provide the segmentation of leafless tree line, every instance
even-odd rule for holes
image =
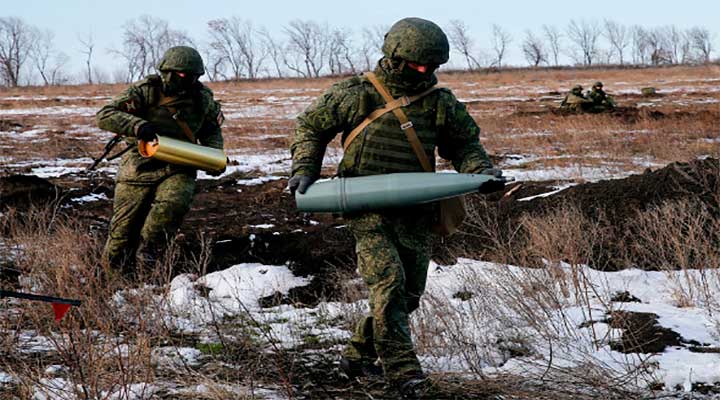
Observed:
[[[55,36],[49,31],[42,31],[27,24],[21,19],[13,17],[1,17],[0,22],[0,81],[3,85],[14,87],[23,83],[22,76],[23,69],[29,61],[28,67],[37,71],[45,85],[66,83],[67,78],[64,72],[64,67],[70,59],[66,54],[55,49],[53,42]]]
[[[594,20],[571,20],[564,29],[553,26],[543,25],[539,32],[526,30],[520,44],[522,55],[530,66],[550,65],[561,66],[561,56],[565,55],[576,65],[616,64],[623,65],[630,63],[638,65],[649,64],[653,65],[672,64],[709,63],[714,50],[714,34],[705,27],[694,27],[684,30],[673,25],[649,28],[638,25],[627,26],[611,20],[598,21]],[[452,20],[447,30],[449,39],[454,50],[464,58],[467,69],[476,69],[484,67],[502,67],[508,46],[513,40],[512,36],[500,26],[493,25],[490,37],[491,57],[485,56],[482,50],[477,49],[467,26],[462,20]]]
[[[98,49],[92,33],[78,34],[76,51],[84,57],[84,71],[73,79],[78,82],[131,82],[153,72],[166,48],[178,45],[189,45],[198,49],[205,59],[207,78],[212,81],[250,79],[265,77],[314,77],[355,73],[373,68],[381,53],[383,37],[389,26],[379,25],[353,30],[309,20],[294,19],[274,33],[245,19],[234,16],[207,21],[206,36],[201,40],[195,40],[182,30],[173,29],[167,21],[148,15],[125,22],[118,44],[108,49]],[[514,44],[528,64],[534,67],[567,65],[628,64],[647,65],[709,63],[714,53],[714,33],[703,27],[681,29],[673,25],[649,28],[638,25],[627,26],[611,20],[572,20],[564,27],[544,25],[538,31],[526,30],[519,39],[501,26],[493,23],[486,39],[481,41],[470,33],[470,28],[461,20],[452,20],[445,28],[454,54],[460,56],[450,67],[471,70],[506,67]],[[40,30],[15,17],[1,17],[0,22],[0,83],[5,86],[38,83],[49,85],[66,83],[72,80],[66,69],[71,57],[56,49],[53,32]],[[107,52],[123,63],[110,74],[95,65],[95,58],[99,51]]]

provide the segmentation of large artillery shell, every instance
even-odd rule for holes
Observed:
[[[482,186],[491,183],[496,183],[501,180],[489,175],[441,173],[398,173],[393,174],[348,178],[341,178],[318,182],[310,186],[305,194],[296,193],[296,204],[299,211],[308,212],[352,212],[401,207],[432,202],[481,190]]]
[[[138,140],[138,151],[142,156],[147,158],[151,157],[165,162],[192,167],[212,172],[223,170],[226,166],[227,162],[227,158],[223,150],[203,146],[163,136],[157,136],[158,140],[150,142]]]

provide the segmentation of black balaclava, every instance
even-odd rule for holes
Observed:
[[[437,78],[434,73],[436,68],[429,68],[427,72],[422,73],[407,66],[407,61],[400,59],[391,59],[383,56],[379,61],[375,72],[386,86],[394,97],[422,92],[437,84]]]
[[[168,96],[183,95],[190,91],[196,85],[199,76],[188,72],[184,78],[174,71],[160,71],[163,84],[163,93]]]

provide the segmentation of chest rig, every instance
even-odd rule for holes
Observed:
[[[376,89],[385,102],[384,106],[374,111],[346,137],[343,144],[344,154],[339,170],[341,176],[360,176],[404,172],[416,172],[433,171],[435,162],[435,148],[438,142],[438,136],[436,124],[437,108],[432,99],[427,96],[440,88],[433,87],[415,96],[403,96],[394,100],[372,72],[368,72],[364,76]],[[407,133],[409,129],[413,130],[418,140],[409,140]],[[417,157],[420,152],[425,154],[425,159]]]

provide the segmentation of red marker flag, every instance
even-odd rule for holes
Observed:
[[[55,316],[55,321],[59,322],[68,311],[71,306],[80,306],[81,301],[77,300],[55,297],[39,295],[27,293],[23,293],[12,291],[0,290],[0,298],[8,297],[28,300],[35,301],[50,302],[52,306]]]
[[[55,316],[55,321],[58,322],[63,318],[66,313],[67,313],[71,306],[70,304],[58,303],[51,303]]]

